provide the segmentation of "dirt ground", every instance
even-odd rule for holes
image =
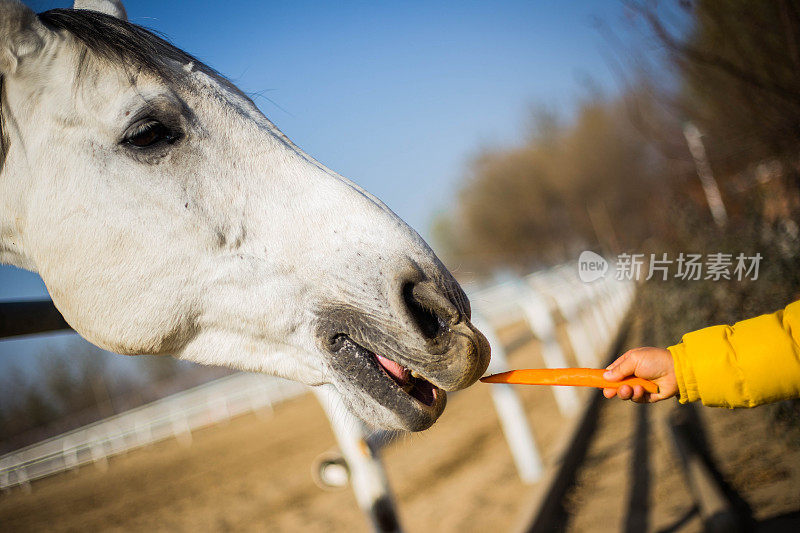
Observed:
[[[190,446],[172,439],[110,459],[106,470],[91,466],[34,482],[29,493],[17,488],[0,496],[0,531],[369,531],[350,490],[324,491],[312,482],[311,469],[315,457],[334,448],[334,438],[321,408],[311,394],[280,405],[270,416],[244,415],[226,424],[194,432]],[[486,385],[478,385],[452,396],[442,419],[431,429],[393,443],[383,451],[404,528],[409,531],[514,531],[531,508],[538,487],[524,485],[518,478]],[[602,402],[598,428],[565,506],[569,512],[568,531],[701,531],[701,523],[662,420],[675,405],[667,401],[649,407],[615,401]],[[756,519],[768,525],[770,519],[800,510],[800,445],[777,433],[762,408],[744,411],[700,409],[720,472],[750,506]],[[552,462],[569,421],[560,416],[551,391],[543,387],[518,387],[545,464]],[[541,366],[537,343],[528,339],[510,354],[512,366]],[[644,449],[649,459],[643,468],[635,455]],[[506,336],[520,339],[518,332],[511,331]],[[634,445],[645,434],[644,447]]]
[[[577,532],[629,530],[634,469],[643,468],[646,481],[642,488],[647,491],[638,505],[645,507],[646,518],[638,520],[638,525],[645,525],[640,531],[662,531],[699,532],[703,530],[700,515],[695,511],[693,499],[663,420],[675,406],[666,402],[644,407],[616,401],[602,403],[598,432],[590,447],[587,458],[577,476],[576,486],[567,497],[568,530]],[[733,411],[721,409],[700,408],[700,414],[717,468],[725,480],[747,504],[763,531],[797,531],[797,529],[776,529],[776,519],[800,512],[800,443],[790,441],[791,437],[775,427],[761,408]],[[649,463],[645,468],[635,460],[633,443],[641,437],[641,417],[648,414],[646,440]]]
[[[369,530],[349,488],[338,491],[323,491],[312,482],[311,466],[316,456],[335,447],[334,438],[321,408],[311,394],[280,405],[267,420],[252,414],[233,419],[227,424],[194,432],[190,447],[171,439],[109,460],[106,472],[92,466],[33,482],[30,494],[18,488],[0,496],[0,531],[188,530],[352,531]],[[396,496],[402,525],[409,531],[425,531],[435,524],[438,531],[468,531],[507,530],[514,525],[519,510],[530,500],[532,488],[519,481],[490,398],[488,385],[478,385],[452,396],[443,417],[432,429],[391,444],[384,451],[389,477]],[[520,387],[537,442],[546,455],[559,436],[563,424],[550,391],[543,387]],[[510,355],[514,365],[541,365],[535,342],[528,341]]]
[[[703,524],[670,435],[666,420],[680,407],[673,399],[651,405],[641,405],[615,400],[601,402],[598,425],[585,459],[576,476],[575,484],[566,497],[567,531],[576,532],[612,531],[643,531],[694,533],[703,531]],[[775,423],[773,413],[769,406],[732,410],[699,406],[695,410],[699,418],[698,432],[705,435],[715,468],[741,509],[752,516],[757,532],[800,531],[800,431],[785,428]]]

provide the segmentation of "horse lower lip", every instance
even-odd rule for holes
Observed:
[[[358,351],[364,356],[371,357],[386,377],[391,380],[398,389],[418,402],[428,407],[432,407],[441,398],[441,391],[430,382],[415,372],[391,360],[381,356],[357,343],[345,334],[338,334],[331,341],[331,349],[335,352],[349,349]]]

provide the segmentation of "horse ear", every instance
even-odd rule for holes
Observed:
[[[0,75],[14,75],[27,58],[35,56],[44,45],[44,36],[47,31],[32,10],[17,0],[0,0]]]
[[[127,20],[127,13],[121,1],[117,0],[74,0],[73,9],[89,10],[103,13],[122,20]]]

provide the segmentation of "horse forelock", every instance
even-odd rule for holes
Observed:
[[[149,30],[135,24],[98,12],[89,10],[53,9],[37,15],[42,24],[54,31],[64,31],[70,34],[86,47],[81,52],[77,67],[79,80],[86,72],[88,50],[95,57],[115,67],[138,71],[146,71],[159,77],[172,88],[186,88],[185,80],[193,70],[201,71],[239,92],[228,80],[193,56],[178,48]],[[4,113],[5,95],[4,77],[0,74],[0,172],[2,172],[10,145]],[[176,63],[183,66],[191,64],[191,68],[176,68]]]
[[[38,14],[39,20],[48,28],[55,31],[62,30],[72,35],[97,57],[117,66],[131,67],[147,71],[163,78],[167,81],[179,81],[180,69],[175,68],[175,61],[181,64],[194,63],[194,67],[216,75],[218,74],[191,55],[173,45],[151,31],[135,24],[99,12],[88,10],[54,9]]]
[[[157,78],[172,91],[178,94],[194,93],[198,95],[208,90],[218,92],[219,100],[228,104],[247,117],[253,117],[252,111],[258,109],[250,97],[225,77],[190,54],[175,46],[159,35],[148,29],[103,13],[78,9],[54,9],[37,14],[41,23],[53,31],[65,32],[77,40],[76,82],[73,88],[77,90],[83,83],[92,79],[92,75],[107,67],[121,71],[134,86],[140,73],[147,73]],[[276,133],[286,144],[291,144],[277,129]],[[205,80],[211,80],[216,87],[208,84]]]
[[[47,27],[55,31],[65,31],[82,43],[93,56],[115,67],[125,69],[132,74],[141,70],[160,77],[170,88],[186,90],[188,85],[186,81],[194,71],[199,71],[218,81],[223,87],[232,91],[249,100],[249,97],[223,76],[192,55],[180,49],[152,31],[138,25],[102,13],[89,10],[55,9],[38,14],[39,20]],[[86,66],[86,58],[84,53],[78,63],[79,79]]]

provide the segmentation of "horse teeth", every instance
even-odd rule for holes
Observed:
[[[413,370],[410,371],[411,376],[417,379],[422,379],[420,375],[416,372]]]

